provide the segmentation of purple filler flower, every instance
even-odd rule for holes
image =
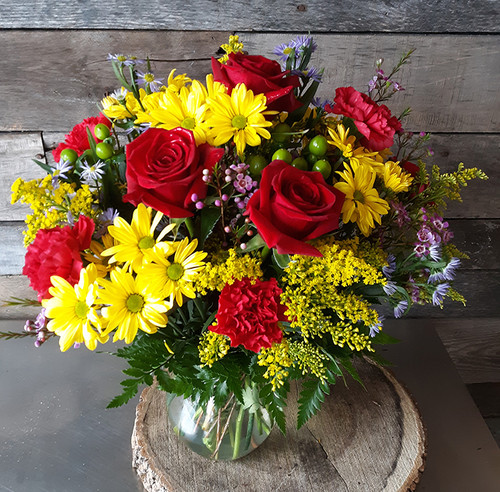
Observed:
[[[433,305],[441,305],[446,294],[450,287],[451,286],[447,283],[443,283],[437,285],[435,290],[432,296],[432,299]]]

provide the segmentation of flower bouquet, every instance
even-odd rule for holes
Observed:
[[[332,89],[333,101],[315,98],[324,71],[309,65],[317,44],[305,35],[275,49],[279,61],[245,53],[237,36],[231,36],[221,59],[212,59],[212,71],[203,82],[172,70],[166,81],[153,75],[149,61],[121,55],[108,56],[120,87],[101,100],[101,114],[78,123],[53,152],[55,165],[36,161],[48,174],[34,181],[15,180],[12,200],[30,204],[34,212],[26,219],[25,243],[27,250],[24,269],[43,309],[36,320],[27,322],[24,335],[33,335],[37,346],[57,335],[62,352],[84,343],[90,351],[109,340],[126,342],[114,354],[128,361],[122,393],[111,401],[110,407],[122,405],[136,394],[140,386],[156,384],[166,392],[173,428],[198,452],[214,459],[239,458],[265,439],[274,423],[285,433],[285,406],[291,380],[301,380],[297,420],[299,428],[318,411],[332,384],[347,373],[359,380],[352,359],[365,356],[380,362],[375,346],[393,341],[382,330],[384,309],[402,317],[413,304],[431,303],[441,307],[445,298],[465,302],[451,284],[462,255],[450,241],[454,237],[442,215],[446,199],[460,199],[459,191],[471,178],[487,178],[480,170],[460,165],[455,173],[441,173],[436,165],[429,172],[424,164],[429,134],[411,134],[402,127],[409,110],[396,117],[383,103],[403,88],[393,79],[409,58],[410,52],[386,75],[379,60],[366,94],[351,87]]]

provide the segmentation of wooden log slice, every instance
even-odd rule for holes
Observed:
[[[297,405],[296,401],[297,389],[291,392],[287,409],[287,437],[283,436],[276,427],[260,447],[242,459],[228,462],[214,462],[196,455],[176,437],[168,422],[165,393],[151,386],[144,390],[137,408],[135,424],[132,437],[133,465],[148,492],[195,492],[242,490],[250,492],[275,491],[364,491],[401,491],[414,490],[424,467],[425,453],[425,431],[418,411],[413,401],[401,384],[385,369],[364,361],[356,367],[367,389],[352,380],[347,388],[340,380],[331,390],[331,394],[326,398],[320,413],[299,430],[295,429]]]

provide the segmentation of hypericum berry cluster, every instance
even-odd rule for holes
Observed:
[[[417,242],[414,243],[414,250],[417,257],[430,256],[434,261],[439,261],[441,245],[449,242],[453,237],[453,233],[448,230],[449,225],[441,216],[435,215],[431,217],[428,216],[425,209],[422,209],[422,224],[417,234]]]
[[[36,317],[35,321],[27,320],[24,327],[24,331],[33,334],[36,338],[34,344],[37,348],[41,346],[51,335],[47,328],[47,323],[48,321],[45,315],[45,308],[42,308],[40,312]]]

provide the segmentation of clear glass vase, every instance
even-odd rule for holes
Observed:
[[[254,400],[243,405],[232,395],[219,409],[215,405],[212,397],[207,404],[200,406],[197,401],[179,396],[167,394],[168,417],[177,435],[191,450],[204,457],[215,460],[234,460],[246,455],[258,447],[270,434],[272,427],[272,420],[267,410]]]

